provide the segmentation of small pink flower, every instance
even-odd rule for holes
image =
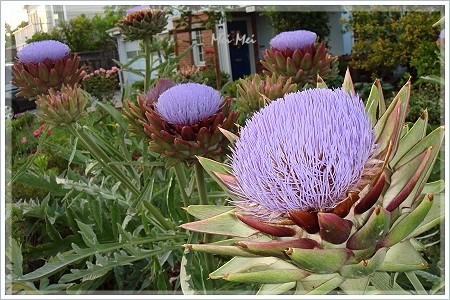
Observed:
[[[33,134],[35,137],[39,136],[41,132],[40,131],[39,129],[38,129],[34,131]]]
[[[45,128],[46,124],[42,124],[39,128],[40,131],[43,131]]]
[[[50,135],[52,134],[52,129],[48,129],[47,134]]]
[[[94,73],[95,74],[97,75],[101,73],[100,72],[99,70],[95,70]]]
[[[113,71],[115,71],[113,72],[120,70],[115,66],[114,66],[110,69]]]
[[[26,138],[25,136],[21,138],[21,143],[23,144],[27,143],[27,136]]]

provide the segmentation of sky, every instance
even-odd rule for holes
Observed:
[[[27,21],[28,17],[26,12],[27,11],[22,9],[22,5],[23,6],[25,2],[21,1],[1,1],[1,10],[2,16],[1,21],[10,25],[12,29],[14,29],[23,21]]]

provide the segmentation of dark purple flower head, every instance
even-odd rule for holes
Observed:
[[[59,58],[63,58],[70,53],[70,48],[65,44],[55,40],[45,40],[43,41],[33,42],[27,45],[17,53],[18,61],[22,63],[30,62],[36,64],[44,62],[47,57],[54,62]]]
[[[159,97],[163,92],[176,85],[175,81],[174,81],[170,78],[159,78],[155,86],[147,91],[147,93],[143,94],[143,96],[147,104],[151,104],[157,101]]]
[[[126,14],[128,14],[135,11],[150,9],[150,6],[148,5],[137,5],[139,6],[135,6],[128,9],[126,9]]]
[[[177,125],[190,125],[198,122],[207,117],[211,116],[218,111],[223,100],[220,92],[206,85],[195,83],[183,83],[170,88],[160,95],[156,104],[155,105],[155,109],[159,116],[169,123]]]
[[[233,173],[241,189],[237,194],[243,199],[233,203],[250,213],[257,214],[269,219],[285,214],[290,210],[314,211],[325,210],[334,207],[346,198],[346,192],[360,180],[365,164],[374,152],[374,136],[371,122],[365,111],[364,104],[358,96],[353,96],[341,89],[334,90],[317,88],[288,94],[272,102],[254,115],[242,130],[231,156]]]
[[[297,30],[295,31],[289,31],[283,32],[277,35],[271,39],[270,44],[271,48],[274,48],[280,50],[290,49],[290,50],[294,51],[298,49],[300,50],[305,48],[306,46],[311,45],[315,43],[317,37],[316,33],[306,30]]]

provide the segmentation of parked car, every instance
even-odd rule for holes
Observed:
[[[5,103],[6,107],[5,112],[14,115],[23,112],[31,110],[36,109],[36,105],[35,102],[23,97],[17,96],[15,95],[19,92],[19,88],[15,86],[11,83],[11,79],[13,75],[11,69],[12,64],[5,64]]]

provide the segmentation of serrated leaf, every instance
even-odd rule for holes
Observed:
[[[95,233],[90,226],[87,225],[78,220],[76,220],[78,226],[80,230],[81,231],[79,231],[85,243],[89,248],[93,248],[99,245],[96,234]]]

